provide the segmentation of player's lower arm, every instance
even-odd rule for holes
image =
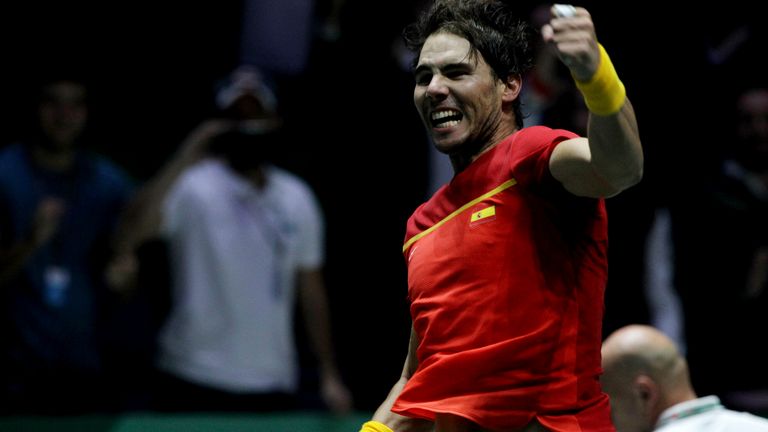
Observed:
[[[626,93],[624,85],[619,78],[613,65],[606,51],[602,45],[599,45],[600,53],[600,60],[597,71],[589,81],[576,81],[576,85],[584,97],[585,102],[590,112],[597,115],[604,116],[608,116],[618,113],[624,105],[626,98]]]
[[[576,81],[577,86],[583,95],[590,113],[588,135],[591,157],[591,163],[597,174],[613,187],[613,192],[609,196],[637,183],[642,176],[643,164],[643,154],[634,111],[626,96],[626,91],[604,47],[600,45],[600,62],[597,70],[591,79],[585,82]]]

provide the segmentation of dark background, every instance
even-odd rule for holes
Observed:
[[[314,12],[316,27],[308,67],[300,74],[278,77],[278,91],[291,142],[280,149],[277,162],[304,176],[318,193],[327,221],[327,278],[339,361],[360,409],[374,409],[400,374],[407,345],[409,324],[404,265],[400,253],[406,217],[427,195],[427,142],[411,102],[412,78],[398,67],[391,55],[392,41],[412,15],[414,2],[349,0],[342,9],[339,39],[321,39],[319,30],[331,6],[320,0]],[[91,146],[121,164],[140,182],[155,173],[193,126],[212,113],[213,84],[239,63],[240,2],[103,2],[98,4],[6,2],[0,8],[0,146],[19,138],[29,124],[35,86],[38,80],[60,69],[87,76],[92,86]],[[765,6],[732,1],[707,7],[671,2],[583,2],[592,13],[600,41],[606,46],[636,109],[647,158],[644,183],[608,201],[611,215],[611,277],[607,294],[606,330],[647,319],[642,298],[642,242],[656,205],[679,199],[715,166],[725,145],[722,126],[729,115],[734,94],[746,85],[765,81],[766,30],[762,21]],[[741,34],[746,38],[720,63],[712,61],[712,50]],[[524,14],[538,2],[519,2]]]

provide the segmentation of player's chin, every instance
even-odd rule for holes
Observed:
[[[464,140],[456,135],[438,135],[432,134],[432,140],[435,147],[439,152],[446,154],[450,154],[455,153],[456,149],[460,148]]]
[[[449,125],[451,126],[433,126],[430,128],[430,132],[434,140],[436,141],[440,140],[445,141],[457,140],[461,138],[464,133],[464,128],[463,130],[461,121],[460,123]]]

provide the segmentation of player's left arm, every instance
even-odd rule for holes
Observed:
[[[549,165],[553,176],[563,184],[566,189],[577,195],[597,198],[612,196],[639,182],[643,172],[643,153],[635,113],[624,88],[606,51],[597,41],[593,23],[589,12],[582,8],[561,9],[562,4],[552,9],[553,18],[542,30],[543,38],[552,45],[560,58],[571,72],[590,112],[587,138],[576,138],[562,142],[554,149]]]

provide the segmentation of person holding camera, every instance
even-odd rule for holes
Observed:
[[[207,120],[192,131],[177,153],[156,176],[141,189],[123,220],[123,248],[133,250],[147,239],[161,235],[168,247],[172,288],[170,311],[159,333],[157,365],[160,372],[154,394],[154,408],[163,411],[269,411],[299,408],[297,397],[299,387],[299,365],[293,329],[295,304],[298,298],[307,328],[307,335],[317,359],[320,397],[333,412],[347,412],[351,407],[351,395],[341,379],[334,358],[322,270],[324,255],[324,222],[318,202],[310,187],[299,177],[269,163],[269,149],[279,137],[281,123],[277,115],[275,96],[255,68],[239,67],[215,95],[221,117]]]

